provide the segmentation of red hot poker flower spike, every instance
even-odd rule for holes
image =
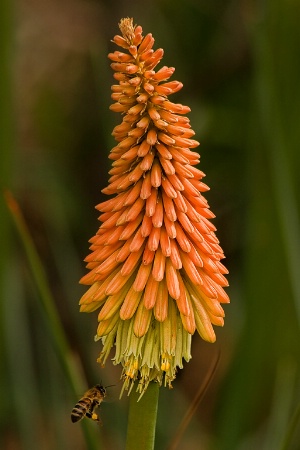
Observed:
[[[134,380],[139,379],[138,388],[142,395],[152,379],[170,386],[178,367],[182,368],[182,360],[190,361],[191,337],[196,330],[205,341],[214,342],[216,338],[213,325],[223,326],[224,311],[221,305],[230,301],[223,288],[228,285],[225,276],[227,270],[220,261],[224,256],[210,219],[214,217],[203,195],[209,188],[202,180],[205,174],[196,167],[201,156],[193,150],[200,144],[193,137],[194,133],[185,114],[191,111],[189,107],[171,102],[167,97],[183,88],[181,82],[169,80],[175,69],[164,66],[155,71],[163,55],[163,49],[153,50],[154,39],[150,33],[143,37],[141,26],[133,26],[132,18],[121,19],[119,26],[123,36],[116,35],[112,41],[122,49],[109,54],[116,84],[112,86],[112,98],[114,102],[109,109],[123,115],[122,123],[114,128],[113,135],[118,144],[111,150],[109,157],[113,162],[108,186],[101,192],[113,196],[97,206],[102,224],[96,234],[91,240],[91,253],[86,259],[89,272],[80,282],[91,286],[80,300],[81,311],[90,312],[100,308],[96,340],[101,339],[104,346],[98,361],[104,365],[112,346],[116,344],[115,364],[121,363],[123,367],[124,388],[131,390]]]

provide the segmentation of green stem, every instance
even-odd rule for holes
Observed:
[[[138,401],[140,394],[134,391],[130,395],[130,402],[126,446],[126,450],[154,450],[155,435],[156,421],[158,405],[159,391],[159,387],[158,383],[151,382],[142,398]]]

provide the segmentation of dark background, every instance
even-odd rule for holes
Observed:
[[[98,227],[95,205],[104,199],[100,189],[106,186],[110,164],[107,156],[114,143],[111,133],[122,117],[110,111],[110,86],[114,83],[107,54],[117,48],[110,40],[119,33],[118,23],[122,17],[131,17],[156,39],[155,48],[163,47],[165,54],[162,64],[176,67],[173,78],[183,82],[184,88],[170,100],[191,106],[190,121],[200,143],[201,165],[211,190],[206,196],[216,217],[217,234],[225,253],[229,275],[231,304],[225,307],[225,327],[217,330],[217,344],[206,344],[197,336],[193,337],[192,359],[178,374],[173,390],[161,389],[157,431],[157,449],[165,449],[176,431],[183,416],[205,378],[218,351],[220,359],[216,373],[179,447],[186,450],[222,450],[279,449],[291,423],[291,418],[300,401],[299,369],[300,271],[299,185],[300,35],[298,1],[210,0],[103,1],[75,0],[3,0],[0,13],[1,66],[0,93],[1,188],[9,188],[18,200],[43,263],[60,318],[75,356],[89,385],[99,382],[118,385],[109,392],[115,399],[101,407],[103,428],[90,423],[91,432],[103,443],[98,448],[118,450],[124,448],[128,400],[118,401],[120,368],[108,363],[104,370],[95,363],[101,345],[93,342],[98,314],[78,314],[78,300],[86,289],[77,283],[86,272],[82,261],[88,253],[88,241]],[[10,450],[87,449],[80,426],[71,424],[70,412],[76,400],[69,387],[47,331],[37,292],[20,239],[1,198],[1,219],[0,390],[0,447]],[[296,436],[290,449],[298,449]]]

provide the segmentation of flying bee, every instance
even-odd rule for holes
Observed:
[[[98,416],[95,412],[95,409],[100,406],[106,396],[106,388],[111,386],[105,387],[99,384],[89,389],[77,403],[74,407],[71,413],[71,419],[73,423],[81,420],[85,417],[89,418],[97,422],[100,422],[100,418]]]

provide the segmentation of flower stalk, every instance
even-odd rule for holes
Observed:
[[[137,402],[139,395],[137,392],[133,391],[130,397],[129,413],[126,443],[126,450],[152,450],[154,447],[155,438],[156,420],[158,407],[159,389],[159,384],[152,382],[149,385],[147,390],[141,399]]]
[[[151,33],[144,36],[141,26],[134,26],[131,18],[121,19],[119,26],[122,35],[116,35],[112,41],[122,49],[109,54],[116,84],[112,85],[112,111],[122,114],[123,120],[112,132],[117,143],[108,156],[113,162],[108,185],[101,192],[112,197],[96,206],[100,213],[100,228],[91,240],[90,254],[86,259],[88,272],[80,281],[90,287],[80,300],[80,310],[85,313],[99,309],[96,340],[101,340],[103,347],[98,360],[103,366],[115,345],[114,364],[122,364],[123,389],[130,393],[136,381],[139,398],[144,395],[151,381],[171,387],[178,368],[183,368],[183,362],[191,359],[191,337],[197,331],[205,341],[214,342],[216,338],[213,325],[223,326],[225,313],[221,305],[230,301],[223,288],[228,285],[224,275],[228,273],[221,261],[224,256],[210,219],[214,217],[203,194],[210,188],[203,182],[204,173],[196,167],[200,161],[200,155],[193,150],[199,145],[186,115],[191,108],[170,101],[168,97],[182,88],[180,81],[168,81],[176,69],[164,66],[155,71],[163,56],[163,49],[153,50],[154,39]]]

